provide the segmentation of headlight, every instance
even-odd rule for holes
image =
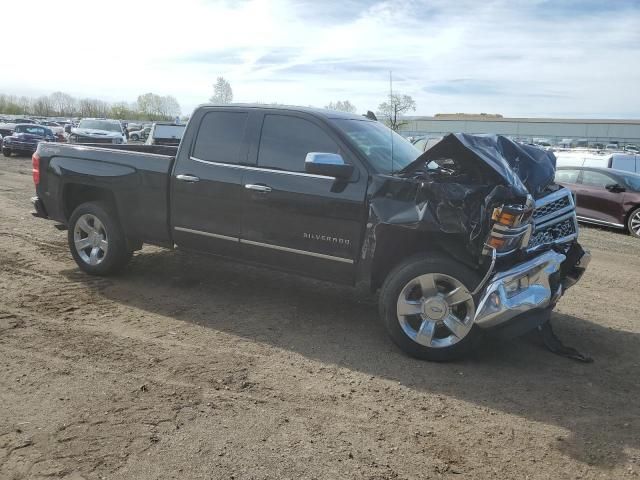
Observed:
[[[493,222],[492,228],[486,241],[485,254],[489,254],[494,248],[497,254],[507,254],[511,252],[524,247],[528,244],[532,230],[532,225],[530,219],[533,212],[533,199],[527,199],[526,205],[505,205],[494,209],[491,218]]]
[[[526,222],[530,217],[533,211],[532,206],[526,205],[505,205],[494,209],[492,215],[492,220],[501,225],[508,227],[516,227]]]

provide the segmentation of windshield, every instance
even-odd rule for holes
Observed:
[[[104,120],[81,120],[79,124],[78,128],[102,130],[121,133],[121,127],[119,122],[115,122]]]
[[[640,175],[636,175],[632,174],[630,175],[626,175],[623,177],[625,182],[629,188],[633,191],[638,192],[640,192]]]
[[[366,120],[344,119],[335,119],[335,124],[353,141],[360,152],[367,157],[368,161],[379,173],[391,173],[396,172],[407,166],[421,154],[409,141],[378,122]],[[392,141],[393,143],[393,163],[392,160]]]
[[[17,133],[26,133],[35,135],[44,136],[45,134],[45,130],[43,127],[32,125],[17,125],[15,129],[16,134]]]

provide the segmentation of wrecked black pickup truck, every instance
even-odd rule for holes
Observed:
[[[502,328],[531,329],[548,320],[548,313],[562,295],[583,273],[590,257],[577,242],[577,225],[571,192],[553,183],[555,160],[553,154],[497,136],[450,135],[421,155],[411,144],[376,121],[337,112],[304,108],[251,105],[215,106],[200,106],[193,114],[179,147],[134,145],[84,146],[41,143],[33,158],[36,215],[56,221],[68,230],[69,249],[80,268],[90,274],[107,275],[121,269],[144,243],[213,254],[344,284],[365,284],[373,291],[379,290],[379,312],[392,339],[409,354],[429,360],[451,360],[467,352],[481,334]]]

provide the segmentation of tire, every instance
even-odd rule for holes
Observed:
[[[460,264],[449,259],[423,255],[418,255],[407,259],[395,268],[387,277],[381,289],[379,300],[379,310],[380,316],[391,338],[405,353],[420,359],[441,362],[451,361],[463,357],[476,345],[481,336],[481,329],[473,323],[476,301],[470,293],[480,280],[476,273]]]
[[[630,234],[631,235],[637,238],[640,238],[640,206],[632,211],[629,215],[627,219],[627,228]]]
[[[101,202],[89,202],[82,204],[75,209],[70,218],[68,232],[68,242],[71,253],[79,268],[87,273],[94,275],[104,276],[116,273],[124,268],[132,256],[132,251],[127,248],[127,241],[114,211],[108,204]],[[86,245],[83,249],[81,245]]]
[[[8,157],[10,157],[12,153],[12,150],[8,148],[3,148],[2,151],[3,156]]]
[[[139,140],[139,136],[134,134],[135,135],[131,135],[130,138],[133,141],[137,141]]]

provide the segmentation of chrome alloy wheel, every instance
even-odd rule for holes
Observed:
[[[106,230],[101,221],[95,216],[91,214],[84,214],[78,218],[74,228],[74,242],[76,250],[81,259],[86,263],[93,266],[98,265],[103,261],[108,251],[108,238]]]
[[[473,299],[466,287],[458,280],[447,275],[436,273],[429,273],[417,277],[407,283],[400,293],[397,302],[397,317],[401,327],[406,335],[418,344],[433,348],[444,348],[455,344],[464,338],[472,328],[475,311],[475,307]]]
[[[637,210],[633,215],[630,220],[629,223],[629,227],[636,236],[640,236],[640,210]]]

